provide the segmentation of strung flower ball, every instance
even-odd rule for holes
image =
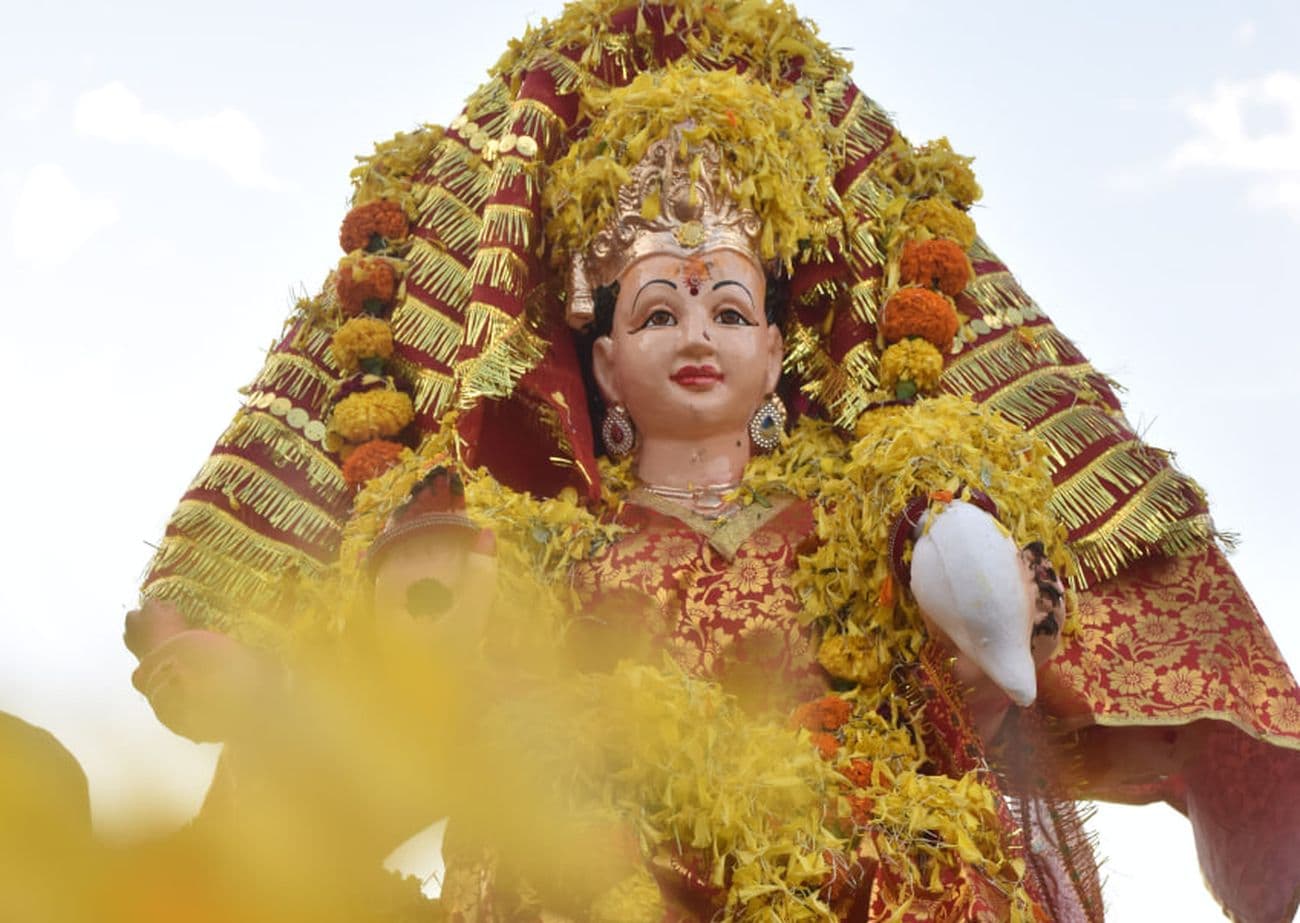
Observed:
[[[929,236],[950,239],[959,244],[964,250],[968,250],[975,242],[976,232],[973,220],[953,204],[941,197],[930,197],[913,202],[906,207],[903,217],[904,223],[914,228],[923,229]]]
[[[942,350],[950,347],[960,325],[955,309],[945,297],[937,292],[926,288],[910,287],[900,289],[891,296],[884,306],[880,323],[881,333],[887,343],[893,343],[908,337],[920,337]]]
[[[392,390],[372,390],[349,395],[335,405],[330,422],[330,429],[349,442],[362,443],[373,439],[395,436],[410,423],[414,416],[414,409],[410,397],[403,392]]]
[[[349,453],[342,469],[343,478],[350,486],[357,487],[387,471],[397,464],[406,448],[401,444],[386,440],[377,439],[361,444]]]
[[[351,209],[344,218],[340,230],[339,242],[343,250],[348,253],[360,249],[373,252],[383,248],[386,244],[404,239],[408,232],[408,223],[403,209],[397,202],[387,199],[379,199]]]
[[[341,258],[335,277],[335,288],[344,315],[354,317],[364,313],[378,315],[392,304],[396,294],[397,284],[396,274],[391,264],[385,260],[353,253]]]
[[[886,349],[882,355],[880,366],[880,381],[884,388],[895,393],[901,399],[907,399],[919,392],[931,391],[938,385],[943,368],[943,357],[931,343],[919,338],[909,338],[894,344]]]
[[[900,262],[900,280],[905,284],[935,288],[949,296],[955,296],[968,285],[973,273],[969,260],[960,245],[949,239],[936,238],[924,241],[918,240],[908,241],[904,247]]]
[[[893,665],[892,654],[887,645],[877,640],[864,637],[841,634],[825,636],[818,650],[818,661],[830,674],[838,679],[867,684],[883,684]]]
[[[355,317],[344,323],[333,335],[331,345],[335,363],[341,371],[350,373],[358,370],[366,359],[386,360],[391,357],[393,350],[392,330],[387,322],[373,317]]]

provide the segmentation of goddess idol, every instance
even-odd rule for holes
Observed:
[[[197,739],[240,739],[240,708],[266,672],[360,623],[465,656],[478,651],[509,686],[564,703],[565,720],[532,732],[505,695],[500,720],[538,775],[560,781],[565,809],[606,829],[627,860],[611,878],[516,868],[498,826],[457,828],[456,816],[483,813],[453,802],[440,913],[453,920],[1101,920],[1097,873],[1073,800],[1168,801],[1191,819],[1207,885],[1236,920],[1288,920],[1300,892],[1300,692],[1218,546],[1201,490],[1131,431],[1113,391],[978,238],[967,209],[980,194],[969,164],[942,140],[913,147],[848,77],[848,65],[783,3],[575,3],[514,45],[449,126],[399,135],[362,162],[339,238],[345,254],[317,297],[305,301],[171,520],[127,632],[141,663],[135,679],[166,724]]]

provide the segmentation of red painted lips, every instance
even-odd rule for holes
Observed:
[[[670,379],[676,383],[685,387],[706,387],[722,381],[725,377],[720,370],[712,366],[698,366],[688,365],[680,368],[670,375]]]

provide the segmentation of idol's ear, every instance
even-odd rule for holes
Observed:
[[[623,403],[622,396],[616,382],[615,367],[616,345],[610,336],[600,336],[593,342],[592,361],[592,371],[602,397],[607,406]]]
[[[774,323],[768,323],[766,332],[769,339],[767,357],[768,367],[765,381],[766,393],[770,394],[775,392],[780,379],[784,355],[784,345],[780,327]]]

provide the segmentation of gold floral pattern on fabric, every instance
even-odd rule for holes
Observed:
[[[1063,694],[1076,713],[1084,711],[1100,725],[1181,724],[1204,718],[1226,721],[1254,736],[1285,747],[1300,748],[1300,691],[1274,642],[1220,550],[1210,547],[1182,556],[1149,560],[1079,596],[1080,630],[1052,664],[1046,677],[1047,695],[1054,699]]]
[[[708,531],[699,531],[677,516],[628,503],[619,514],[619,524],[631,527],[635,533],[614,545],[606,555],[576,569],[575,584],[583,603],[583,615],[569,630],[570,646],[584,667],[601,669],[626,656],[655,662],[664,651],[683,669],[694,676],[715,679],[753,709],[774,708],[783,710],[826,691],[826,679],[815,658],[815,643],[797,617],[801,605],[791,582],[799,550],[813,532],[812,512],[805,503],[792,503],[767,518],[756,520],[747,537],[731,536],[732,555],[716,548]]]

